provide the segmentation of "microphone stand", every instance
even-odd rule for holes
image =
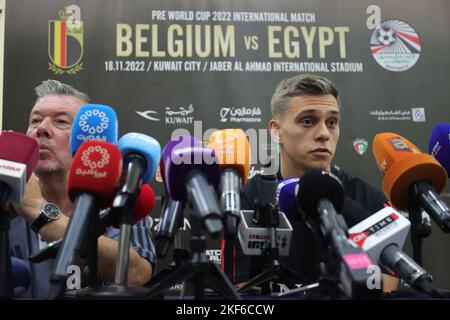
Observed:
[[[150,299],[161,295],[162,293],[173,285],[181,282],[188,281],[194,286],[194,296],[196,300],[203,300],[205,296],[204,292],[206,287],[210,288],[217,293],[226,299],[242,300],[230,281],[216,264],[211,262],[205,253],[206,247],[206,238],[202,232],[202,226],[201,217],[193,211],[190,216],[191,224],[191,252],[190,261],[184,263],[180,263],[179,267],[167,273],[156,281],[151,281],[152,285],[145,298]],[[192,203],[189,198],[187,202]],[[188,194],[192,194],[190,191]]]
[[[133,222],[133,214],[132,209],[136,201],[137,194],[139,194],[142,182],[141,177],[145,167],[145,159],[136,153],[128,156],[129,161],[126,180],[122,188],[115,197],[111,210],[112,215],[119,218],[120,226],[120,234],[118,244],[118,250],[116,258],[115,277],[115,281],[113,285],[100,287],[93,281],[89,283],[91,290],[88,288],[78,293],[78,298],[95,299],[138,299],[143,297],[147,290],[145,288],[131,287],[127,285],[128,276],[129,256],[131,234],[131,230]],[[92,250],[91,260],[97,258],[97,245],[89,246]],[[97,224],[99,219],[95,219]]]
[[[274,199],[278,180],[276,175],[261,175],[256,177],[258,194],[256,202],[255,213],[253,220],[254,223],[262,227],[268,228],[270,233],[270,241],[268,247],[263,250],[262,259],[263,271],[248,281],[245,285],[238,289],[238,293],[244,293],[255,286],[266,283],[270,280],[285,276],[291,277],[297,279],[301,279],[302,282],[311,283],[290,268],[284,265],[279,262],[279,249],[277,241],[277,228],[279,225],[279,212],[277,208],[278,204],[274,203],[275,199],[267,201],[267,199]],[[264,286],[261,294],[266,294],[270,291],[268,286]],[[260,257],[253,257],[260,262]],[[267,194],[268,191],[274,194]],[[266,190],[266,194],[262,193]]]
[[[9,233],[10,227],[9,216],[5,208],[7,204],[11,191],[10,187],[6,184],[4,182],[0,182],[0,251],[0,299],[8,299],[13,297],[12,271],[9,240]]]
[[[409,215],[409,219],[411,223],[411,239],[413,250],[413,259],[421,266],[423,266],[423,262],[422,249],[423,238],[430,236],[432,231],[430,226],[424,223],[422,217],[422,209],[419,203],[416,199],[414,191],[412,185],[409,190],[410,198]]]
[[[222,256],[223,262],[223,270],[230,280],[234,280],[234,268],[235,262],[234,256],[240,218],[241,198],[240,200],[242,186],[242,182],[240,178],[233,169],[225,169],[221,178],[221,201],[223,213],[224,226],[223,237],[223,252]],[[238,190],[239,194],[235,197],[233,195],[232,190]]]
[[[166,198],[163,207],[170,206],[169,211],[173,210],[178,213],[171,222],[176,229],[175,234],[164,234],[162,240],[158,240],[158,232],[156,239],[156,247],[158,258],[162,259],[166,256],[169,246],[168,242],[173,242],[173,246],[174,248],[172,254],[173,259],[167,268],[159,272],[148,281],[145,285],[145,287],[151,288],[162,281],[177,269],[189,262],[189,254],[188,250],[182,248],[181,243],[182,243],[181,238],[180,228],[182,228],[184,221],[183,217],[184,203],[177,201],[168,204],[168,199]],[[183,288],[184,290],[184,283]]]
[[[76,232],[85,231],[85,235],[78,236],[76,243],[66,245],[66,241],[71,237],[67,237],[68,232],[66,231],[64,238],[58,252],[52,272],[50,276],[50,288],[48,298],[50,299],[73,298],[73,292],[65,292],[66,281],[68,277],[67,271],[68,263],[72,263],[76,262],[76,258],[86,257],[86,264],[89,270],[88,281],[88,285],[94,288],[99,286],[97,261],[98,243],[97,243],[99,235],[100,223],[98,214],[92,214],[87,220],[85,229],[80,227]],[[89,206],[82,202],[81,198],[90,198],[93,196],[86,194],[82,194],[75,203],[75,209],[79,207],[79,211],[88,211],[97,212],[99,207],[97,202],[92,202]],[[86,289],[75,290],[76,294]]]

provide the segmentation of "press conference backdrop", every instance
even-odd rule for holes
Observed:
[[[27,126],[28,114],[33,104],[33,88],[43,80],[53,78],[69,83],[89,94],[93,101],[114,107],[118,113],[121,135],[132,130],[153,136],[164,146],[175,128],[185,128],[204,140],[203,132],[211,128],[265,129],[270,118],[270,99],[275,86],[281,79],[305,72],[321,74],[333,80],[340,90],[342,109],[341,138],[334,163],[353,175],[360,177],[381,188],[381,178],[371,152],[373,136],[378,132],[391,131],[399,133],[426,151],[431,129],[439,122],[450,122],[450,3],[446,0],[359,1],[347,0],[296,1],[292,0],[187,1],[101,0],[70,1],[52,0],[6,0],[4,73],[3,128],[25,132]],[[450,238],[434,226],[432,236],[426,239],[423,246],[425,266],[434,276],[436,285],[450,289]],[[216,243],[211,242],[210,257],[217,262],[221,259]],[[154,180],[152,186],[160,197],[163,192],[162,183]],[[259,141],[259,148],[267,151],[268,139],[263,135]],[[442,195],[448,203],[450,195],[448,185]],[[251,176],[260,169],[257,163],[251,166]],[[253,162],[259,162],[258,150],[253,150]],[[195,121],[201,121],[202,128],[194,130]]]

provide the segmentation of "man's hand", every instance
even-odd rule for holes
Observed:
[[[46,202],[41,193],[41,190],[39,184],[39,178],[33,173],[30,178],[26,185],[24,196],[20,204],[19,205],[15,204],[12,205],[13,211],[18,215],[23,216],[30,224],[39,216],[42,205]]]

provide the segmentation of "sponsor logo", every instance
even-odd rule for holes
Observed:
[[[393,225],[399,218],[396,213],[392,213],[380,221],[369,227],[365,230],[361,232],[349,235],[349,238],[354,242],[360,247],[362,247],[369,236],[376,234],[380,235],[392,229]]]
[[[83,165],[85,169],[81,168],[77,168],[75,172],[78,175],[83,175],[81,176],[90,175],[96,178],[102,178],[106,177],[107,173],[106,171],[100,172],[100,170],[104,168],[110,161],[110,155],[107,149],[100,146],[90,146],[82,152],[81,159]]]
[[[250,123],[261,122],[261,108],[257,107],[230,107],[226,106],[221,108],[219,112],[220,122],[226,123],[227,122],[246,122]]]
[[[370,110],[370,116],[375,117],[377,121],[403,121],[422,122],[426,121],[425,107],[413,107],[409,109],[388,109],[380,110],[382,109],[374,110]]]
[[[410,148],[409,147],[405,141],[399,137],[396,137],[392,138],[388,138],[387,140],[394,150],[399,151],[411,152]]]
[[[21,168],[14,167],[10,165],[0,165],[0,170],[5,170],[9,171],[20,172],[21,170]]]
[[[189,124],[193,124],[194,120],[194,116],[189,116],[195,111],[192,103],[187,108],[183,107],[183,106],[173,110],[171,107],[166,107],[164,114],[164,123],[167,125],[176,125]],[[135,111],[138,115],[148,120],[157,122],[161,121],[158,111],[154,110],[148,110],[144,111]]]
[[[271,237],[270,235],[252,234],[250,236],[249,234],[248,248],[251,249],[257,249],[264,250],[269,244],[270,239],[271,241]],[[279,247],[281,248],[285,248],[288,244],[286,236],[277,236],[277,242]]]
[[[407,70],[414,66],[420,57],[421,47],[421,42],[417,33],[410,25],[403,21],[396,19],[391,19],[383,22],[373,31],[370,40],[370,50],[376,62],[383,68],[389,71],[398,72]]]
[[[359,155],[363,155],[367,150],[368,146],[368,142],[366,139],[360,138],[358,138],[353,141],[353,145],[355,150]]]
[[[412,121],[415,122],[424,122],[426,121],[425,110],[424,108],[413,108],[411,109],[412,115]]]
[[[210,249],[205,251],[206,256],[208,256],[210,261],[216,264],[221,264],[221,250],[217,249]]]
[[[82,131],[91,135],[98,134],[102,134],[109,126],[109,119],[104,112],[97,109],[88,110],[83,114],[80,117],[78,124]]]
[[[148,110],[146,111],[142,111],[144,112],[139,111],[135,111],[138,115],[148,120],[153,121],[162,121],[158,118],[152,116],[155,115],[157,115],[157,111],[152,110]]]
[[[58,12],[59,20],[52,20],[48,21],[48,55],[50,60],[49,65],[49,70],[53,71],[57,76],[65,73],[73,75],[84,69],[83,68],[82,58],[83,56],[83,30],[84,26],[81,17],[81,11],[79,6],[75,5],[71,5],[66,7],[65,7]]]

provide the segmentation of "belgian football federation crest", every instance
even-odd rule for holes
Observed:
[[[75,5],[69,5],[58,12],[60,20],[50,20],[48,27],[48,53],[50,60],[49,65],[49,69],[58,75],[65,73],[73,75],[82,70],[83,66],[82,60],[83,54],[83,21],[80,20],[81,12],[79,7]]]
[[[365,139],[356,139],[353,141],[353,145],[355,150],[359,155],[363,155],[367,150],[368,145],[368,141]]]

